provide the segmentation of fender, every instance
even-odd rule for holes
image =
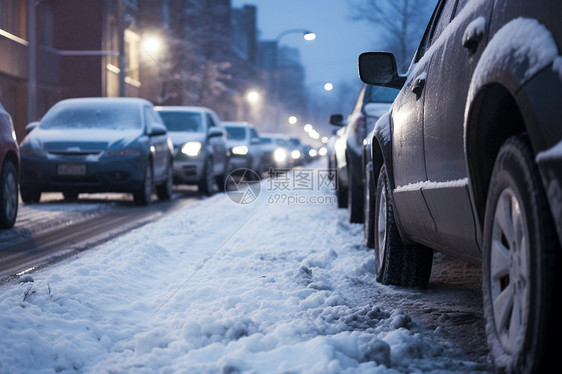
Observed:
[[[551,32],[536,20],[527,18],[516,18],[502,26],[494,35],[485,48],[472,76],[465,107],[464,124],[464,133],[465,161],[469,177],[469,190],[475,215],[481,222],[477,222],[477,228],[482,229],[482,207],[486,200],[487,181],[481,179],[475,157],[478,147],[479,126],[485,126],[480,123],[480,111],[483,105],[485,93],[491,89],[499,87],[511,97],[518,108],[529,107],[528,98],[525,94],[525,86],[537,76],[546,70],[550,70],[554,60],[558,57],[558,50]],[[532,110],[519,111],[523,121],[520,131],[528,131],[535,154],[543,148],[540,144],[544,138],[529,129],[537,129],[535,118],[527,118],[524,113],[538,113]],[[477,233],[480,242],[481,232]],[[491,122],[486,126],[493,126]]]

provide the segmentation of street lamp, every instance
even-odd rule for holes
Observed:
[[[276,99],[275,108],[275,128],[278,129],[279,125],[279,113],[280,97],[278,87],[278,77],[277,77],[279,61],[279,45],[282,38],[290,34],[302,34],[303,38],[307,41],[311,41],[316,38],[316,34],[311,31],[307,29],[287,29],[278,34],[275,40],[275,49],[273,59],[272,69],[273,75],[273,95]]]

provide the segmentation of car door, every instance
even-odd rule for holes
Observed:
[[[468,172],[465,158],[464,135],[464,118],[466,101],[471,78],[486,41],[486,26],[490,17],[493,1],[481,2],[475,6],[465,7],[468,0],[448,1],[443,11],[432,38],[433,59],[427,75],[424,127],[425,159],[427,178],[431,182],[422,192],[438,229],[438,241],[442,248],[476,257],[480,256],[476,235],[475,219],[471,205],[468,183]],[[466,44],[465,40],[469,34],[473,40],[481,39],[476,46]]]
[[[410,67],[406,82],[394,102],[392,109],[392,170],[395,188],[393,194],[398,225],[411,237],[421,242],[431,243],[435,241],[437,237],[436,227],[421,191],[421,184],[427,181],[427,175],[425,167],[424,120],[424,108],[426,96],[425,86],[428,69],[432,59],[431,48],[431,36],[436,24],[447,1],[441,0],[437,6]]]
[[[166,175],[170,152],[167,135],[165,129],[165,127],[160,118],[150,106],[144,106],[144,114],[149,138],[150,150],[152,154],[153,166],[153,175],[155,181],[162,181]],[[158,128],[163,130],[156,133],[153,131]]]
[[[225,168],[227,153],[226,143],[225,136],[213,136],[208,138],[208,143],[211,149],[215,163],[214,167],[215,175],[223,174]],[[219,121],[215,116],[210,113],[206,113],[207,121],[207,134],[214,129],[214,131],[221,130],[224,134],[224,129],[218,126]]]

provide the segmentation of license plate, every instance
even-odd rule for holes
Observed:
[[[58,167],[58,175],[77,176],[81,176],[86,174],[86,165],[84,164],[59,164]]]

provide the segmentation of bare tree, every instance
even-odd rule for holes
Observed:
[[[387,49],[395,54],[397,61],[399,67],[405,68],[409,63],[420,41],[431,12],[435,5],[437,0],[348,0],[351,11],[351,17],[355,20],[365,21],[371,24],[375,29],[383,38],[378,42],[382,43],[381,47]]]

